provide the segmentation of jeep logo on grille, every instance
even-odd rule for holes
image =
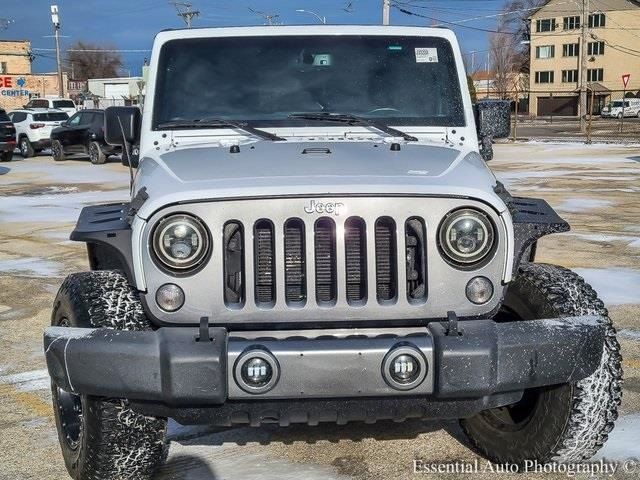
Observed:
[[[305,206],[304,211],[308,214],[318,213],[319,214],[332,214],[335,216],[340,216],[344,208],[344,204],[340,203],[326,202],[316,202],[315,200],[311,200],[309,204]]]

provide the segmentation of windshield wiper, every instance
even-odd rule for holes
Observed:
[[[319,121],[338,122],[353,126],[366,126],[371,127],[390,136],[403,138],[407,141],[419,141],[416,137],[396,129],[376,120],[369,119],[351,114],[334,113],[326,112],[311,112],[307,113],[300,113],[290,114],[287,118]]]
[[[265,131],[253,127],[246,123],[213,118],[202,118],[204,119],[186,120],[177,120],[169,121],[158,124],[156,128],[161,129],[178,129],[201,128],[227,128],[232,127],[266,140],[277,141],[286,141],[286,139]]]

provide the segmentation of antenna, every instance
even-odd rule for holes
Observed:
[[[258,11],[248,6],[248,10],[253,13],[263,18],[268,25],[277,25],[281,24],[279,14],[266,13],[264,12]]]
[[[170,4],[174,5],[178,13],[176,14],[184,20],[188,28],[192,28],[192,20],[200,15],[200,11],[193,11],[191,3],[185,2],[171,1]]]

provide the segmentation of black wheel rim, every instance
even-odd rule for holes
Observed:
[[[83,409],[81,396],[66,391],[54,384],[53,394],[55,394],[61,431],[67,445],[70,449],[75,450],[79,447],[81,441],[83,430]],[[68,319],[64,318],[60,321],[59,326],[68,327],[70,326]]]
[[[54,142],[52,146],[52,150],[54,158],[59,158],[60,156],[60,150],[58,144]]]
[[[481,413],[487,423],[497,430],[507,432],[512,432],[519,431],[526,427],[534,416],[538,407],[541,391],[537,389],[525,390],[522,400],[518,402],[507,406],[495,408]]]

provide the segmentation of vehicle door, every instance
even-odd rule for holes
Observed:
[[[79,149],[85,153],[88,153],[90,143],[94,138],[92,134],[92,127],[96,114],[95,112],[87,112],[85,111],[81,113],[81,117],[79,129],[80,137],[80,142]]]
[[[85,112],[78,112],[70,118],[64,126],[64,130],[60,136],[60,141],[67,152],[71,153],[84,152],[84,135],[86,132],[87,127],[84,122],[89,119],[89,113]]]

